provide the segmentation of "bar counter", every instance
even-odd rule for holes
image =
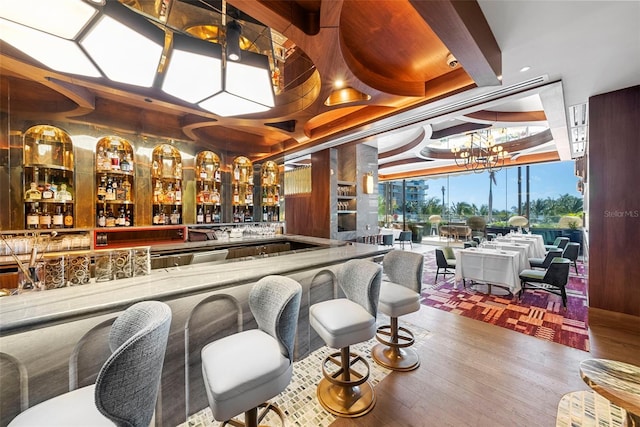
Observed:
[[[257,327],[246,302],[251,286],[262,277],[273,274],[289,276],[302,284],[303,294],[296,343],[295,358],[300,359],[323,344],[308,325],[308,308],[311,304],[338,296],[334,274],[342,263],[353,258],[375,259],[389,251],[389,247],[289,235],[277,235],[272,237],[236,239],[206,242],[207,249],[223,248],[233,244],[263,244],[280,241],[289,241],[318,247],[260,257],[251,257],[220,263],[205,263],[152,270],[149,275],[65,288],[34,292],[0,298],[0,356],[6,356],[1,360],[0,399],[4,401],[0,425],[5,425],[19,410],[71,389],[91,384],[109,353],[106,337],[111,323],[116,316],[133,303],[144,300],[160,300],[170,305],[173,317],[156,416],[156,426],[174,426],[185,421],[187,416],[206,407],[206,397],[201,380],[199,353],[202,346],[215,339],[241,330]],[[160,248],[169,251],[181,250],[184,245],[178,244]],[[28,394],[20,384],[19,377],[28,385]]]

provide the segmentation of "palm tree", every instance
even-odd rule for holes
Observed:
[[[497,185],[497,182],[495,176],[495,171],[491,170],[493,171],[489,171],[489,175],[490,187],[489,191],[488,210],[488,215],[487,222],[488,224],[492,223],[493,204],[493,200],[492,189],[493,184]]]

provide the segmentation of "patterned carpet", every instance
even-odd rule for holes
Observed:
[[[271,401],[277,405],[285,414],[287,426],[295,426],[306,427],[310,426],[325,427],[330,425],[335,419],[333,415],[325,411],[319,403],[316,396],[316,386],[322,377],[321,368],[321,362],[330,352],[335,351],[323,346],[303,359],[294,363],[293,378],[286,390]],[[366,342],[351,346],[351,351],[355,351],[366,359],[370,367],[370,376],[369,380],[374,387],[391,372],[373,361],[370,350],[377,342],[375,338]],[[218,426],[222,424],[214,421],[210,408],[206,408],[190,416],[186,422],[177,427],[208,427]],[[428,335],[427,331],[417,326],[401,321],[401,325],[407,327],[413,331],[416,340],[414,348],[423,345]],[[271,426],[280,426],[281,422],[276,416],[269,414],[262,423]],[[388,324],[389,319],[382,315],[378,315],[378,324]],[[243,420],[243,415],[237,418]]]
[[[447,275],[445,280],[442,275],[438,275],[438,282],[434,285],[436,272],[435,251],[425,252],[425,268],[422,303],[427,306],[461,315],[585,351],[589,351],[587,287],[587,283],[584,263],[578,262],[578,275],[572,266],[567,290],[568,298],[566,310],[562,305],[561,297],[542,290],[527,289],[520,300],[504,292],[504,296],[486,295],[487,287],[482,285],[464,288],[460,284],[458,289],[453,288],[454,280],[453,275]]]

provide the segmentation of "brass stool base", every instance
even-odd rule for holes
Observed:
[[[285,427],[285,418],[284,414],[279,407],[271,403],[263,403],[257,407],[245,412],[244,422],[234,418],[226,421],[221,424],[222,427],[226,426],[241,427],[270,427],[267,425],[259,424],[267,415],[269,412],[273,412],[277,415],[281,422],[281,426]]]
[[[376,363],[388,369],[396,371],[410,371],[418,368],[420,364],[420,360],[415,350],[408,348],[405,349],[401,348],[385,346],[381,344],[377,344],[372,348],[371,353],[372,357]]]
[[[365,415],[372,410],[375,405],[376,399],[372,386],[368,381],[358,386],[342,386],[333,384],[324,377],[317,386],[317,396],[320,403],[324,409],[336,416],[347,418],[353,418]]]

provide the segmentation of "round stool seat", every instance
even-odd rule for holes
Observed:
[[[9,425],[13,427],[49,426],[54,427],[84,427],[88,426],[103,427],[114,427],[113,422],[101,414],[98,410],[94,402],[95,397],[95,384],[93,384],[58,396],[31,407],[18,415]]]
[[[291,379],[293,366],[289,359],[281,354],[278,341],[267,333],[255,329],[238,333],[213,342],[204,347],[202,351],[202,367],[206,390],[214,418],[218,420],[228,420],[250,408],[256,407],[277,395],[289,385]]]
[[[343,298],[325,301],[310,306],[309,319],[311,325],[329,347],[336,348],[342,348],[350,345],[369,340],[374,337],[376,329],[375,318],[368,313],[362,306],[350,300]]]
[[[379,311],[391,317],[397,317],[417,311],[420,309],[420,295],[413,290],[401,285],[390,282],[382,282],[380,292],[378,307]]]

